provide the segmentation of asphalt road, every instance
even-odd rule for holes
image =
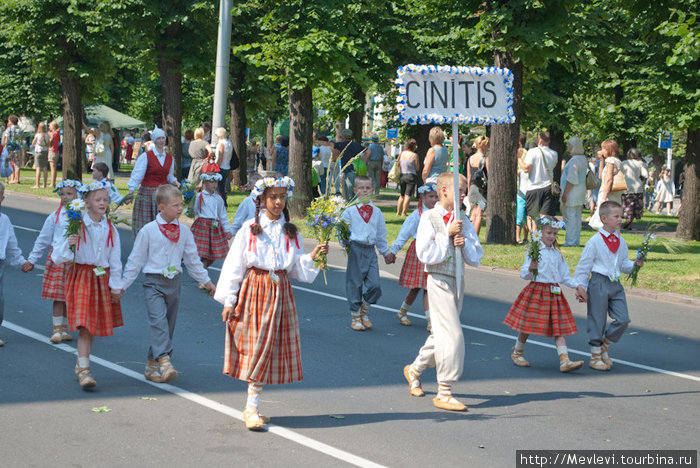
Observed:
[[[699,449],[697,433],[700,397],[700,311],[697,306],[661,302],[628,295],[632,324],[620,343],[610,349],[616,364],[607,374],[585,368],[570,374],[560,374],[553,342],[535,336],[525,350],[531,368],[516,368],[508,358],[515,334],[501,322],[524,283],[517,276],[480,269],[467,269],[467,289],[462,316],[467,356],[463,377],[452,390],[470,409],[461,415],[435,409],[431,401],[437,389],[434,370],[424,372],[425,398],[410,397],[401,371],[411,361],[427,336],[418,300],[414,306],[413,327],[401,327],[394,316],[406,292],[396,282],[402,260],[392,266],[381,265],[383,296],[370,313],[375,328],[366,332],[352,332],[344,291],[344,269],[331,267],[326,286],[321,274],[313,284],[293,284],[300,319],[304,382],[265,388],[260,409],[273,420],[268,433],[248,433],[239,417],[246,400],[245,384],[222,375],[224,332],[219,305],[201,291],[190,277],[185,274],[173,361],[181,376],[169,385],[148,383],[142,377],[148,345],[148,330],[143,307],[142,276],[121,300],[126,324],[111,337],[97,338],[93,345],[93,373],[99,385],[92,391],[81,390],[73,374],[76,341],[53,346],[48,340],[51,329],[51,303],[40,299],[42,269],[26,274],[8,266],[5,275],[5,320],[0,335],[7,345],[0,349],[0,449],[2,466],[103,466],[107,467],[190,466],[428,466],[514,466],[516,449]],[[8,193],[2,207],[13,223],[26,257],[45,218],[58,203]],[[583,359],[588,348],[585,333],[585,306],[575,302],[572,291],[566,289],[580,332],[568,340],[571,358]],[[120,230],[124,262],[134,242],[130,231]],[[345,258],[339,249],[332,249],[329,264],[342,267]],[[215,283],[221,261],[209,270]],[[94,412],[102,406],[110,412]]]

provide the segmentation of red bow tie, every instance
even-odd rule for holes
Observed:
[[[367,204],[367,205],[360,206],[356,205],[359,213],[362,218],[365,222],[366,223],[368,223],[371,217],[373,212],[373,208],[372,206]]]
[[[447,225],[448,225],[450,220],[452,217],[452,212],[449,212],[443,216],[443,220],[446,226]]]
[[[619,248],[620,244],[620,239],[613,233],[612,233],[607,236],[606,236],[601,233],[601,235],[605,243],[609,249],[613,254],[615,254]]]
[[[178,224],[163,224],[157,223],[160,230],[163,235],[169,240],[175,243],[179,242],[180,229]]]

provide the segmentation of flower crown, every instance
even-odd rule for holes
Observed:
[[[436,185],[434,184],[430,184],[428,185],[424,185],[418,188],[418,192],[419,194],[423,194],[432,191],[436,191]]]
[[[78,190],[84,197],[88,192],[104,189],[108,189],[109,185],[103,181],[95,181],[89,184],[85,184],[78,188]]]
[[[538,221],[541,226],[547,225],[555,229],[564,229],[565,225],[564,221],[559,221],[551,220],[548,218],[540,218]]]
[[[279,187],[288,188],[287,193],[288,197],[291,197],[295,185],[292,179],[288,176],[284,176],[276,179],[271,177],[266,177],[262,179],[257,181],[252,191],[253,198],[256,198],[261,195],[268,188],[272,187],[281,188]]]
[[[71,187],[75,188],[79,191],[83,184],[80,181],[76,180],[67,179],[60,182],[55,185],[54,191],[57,192],[63,188],[67,187]]]
[[[221,181],[223,176],[219,173],[213,172],[209,172],[211,173],[202,173],[200,176],[200,180],[209,181]]]

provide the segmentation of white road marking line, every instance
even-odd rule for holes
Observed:
[[[613,363],[625,365],[635,368],[685,379],[700,382],[700,378],[692,375],[676,372],[619,359],[615,358]],[[461,328],[512,340],[517,336],[476,327],[461,324]],[[300,286],[292,285],[292,288],[298,290],[346,302],[346,298],[341,296],[315,290]],[[556,349],[555,345],[535,340],[528,339],[528,343],[552,349]],[[380,305],[374,303],[373,308],[387,311],[395,314],[400,310]],[[568,348],[569,353],[585,356],[589,356],[590,352],[581,351],[570,348]],[[424,315],[409,312],[407,315],[417,318],[426,319]],[[221,271],[220,268],[210,267],[210,269]]]
[[[14,228],[28,231],[38,233],[41,231],[35,229],[17,225],[13,225]]]
[[[91,362],[102,366],[133,379],[178,396],[243,422],[242,412],[238,410],[171,384],[159,384],[149,381],[141,374],[91,354],[90,358]],[[268,423],[268,432],[272,433],[298,444],[356,466],[378,468],[384,466],[366,459],[305,436],[283,427]],[[3,326],[18,333],[71,354],[77,355],[77,349],[62,343],[57,344],[51,343],[47,337],[28,329],[10,322],[4,321]]]

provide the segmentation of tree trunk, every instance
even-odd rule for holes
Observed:
[[[700,241],[700,128],[697,128],[688,130],[685,164],[685,180],[683,188],[682,203],[677,230],[677,236],[682,239]]]
[[[267,116],[266,139],[266,155],[267,159],[266,166],[266,170],[270,171],[274,169],[270,167],[271,157],[275,144],[274,126],[276,122],[276,118]]]
[[[81,132],[83,115],[82,108],[82,89],[79,79],[75,78],[70,78],[64,75],[61,79],[62,93],[62,97],[61,102],[63,114],[63,156],[62,171],[64,180],[67,179],[82,180],[83,160],[83,144]]]
[[[336,141],[340,141],[342,131],[345,129],[345,122],[341,120],[336,120],[335,125],[335,139]]]
[[[167,135],[168,148],[175,163],[175,174],[178,179],[181,172],[181,152],[182,100],[182,74],[180,61],[167,47],[169,39],[177,35],[178,31],[177,24],[172,27],[168,27],[159,42],[158,51],[158,68],[161,80],[163,129]]]
[[[417,145],[416,154],[417,152],[420,167],[416,168],[418,173],[421,185],[423,183],[421,175],[426,155],[431,146],[429,139],[429,132],[433,125],[417,125],[416,131],[415,138]]]
[[[558,153],[558,160],[553,171],[552,178],[553,181],[559,181],[561,177],[561,162],[564,158],[564,155],[567,149],[567,146],[564,140],[564,132],[555,126],[548,129],[550,136],[550,143],[549,147]]]
[[[624,159],[629,149],[636,147],[636,140],[626,130],[632,127],[631,118],[630,120],[629,112],[626,107],[622,106],[622,103],[624,95],[624,90],[622,85],[617,85],[614,90],[615,92],[615,104],[619,109],[623,117],[623,121],[618,142],[621,153],[622,159]]]
[[[242,71],[232,74],[232,77],[229,98],[229,103],[231,115],[230,122],[231,127],[230,131],[231,141],[239,160],[239,168],[234,173],[234,185],[241,187],[247,183],[247,167],[246,124],[246,117],[245,106],[241,90],[243,89],[244,75]]]
[[[353,133],[353,140],[361,143],[363,135],[363,125],[365,110],[366,95],[362,89],[358,87],[353,94],[353,99],[357,102],[357,106],[349,115],[349,127]]]
[[[295,182],[294,196],[290,203],[290,215],[296,218],[305,217],[305,212],[313,197],[312,193],[311,166],[313,139],[313,114],[312,89],[308,86],[300,90],[289,89],[290,129],[289,162],[290,175]]]
[[[513,109],[515,117],[515,123],[503,125],[494,125],[491,130],[488,182],[487,209],[485,213],[487,231],[486,236],[486,242],[499,244],[514,243],[515,239],[516,195],[516,156],[518,144],[522,90],[523,65],[521,61],[515,62],[510,52],[496,51],[494,55],[496,67],[509,69],[514,73],[513,88]]]

